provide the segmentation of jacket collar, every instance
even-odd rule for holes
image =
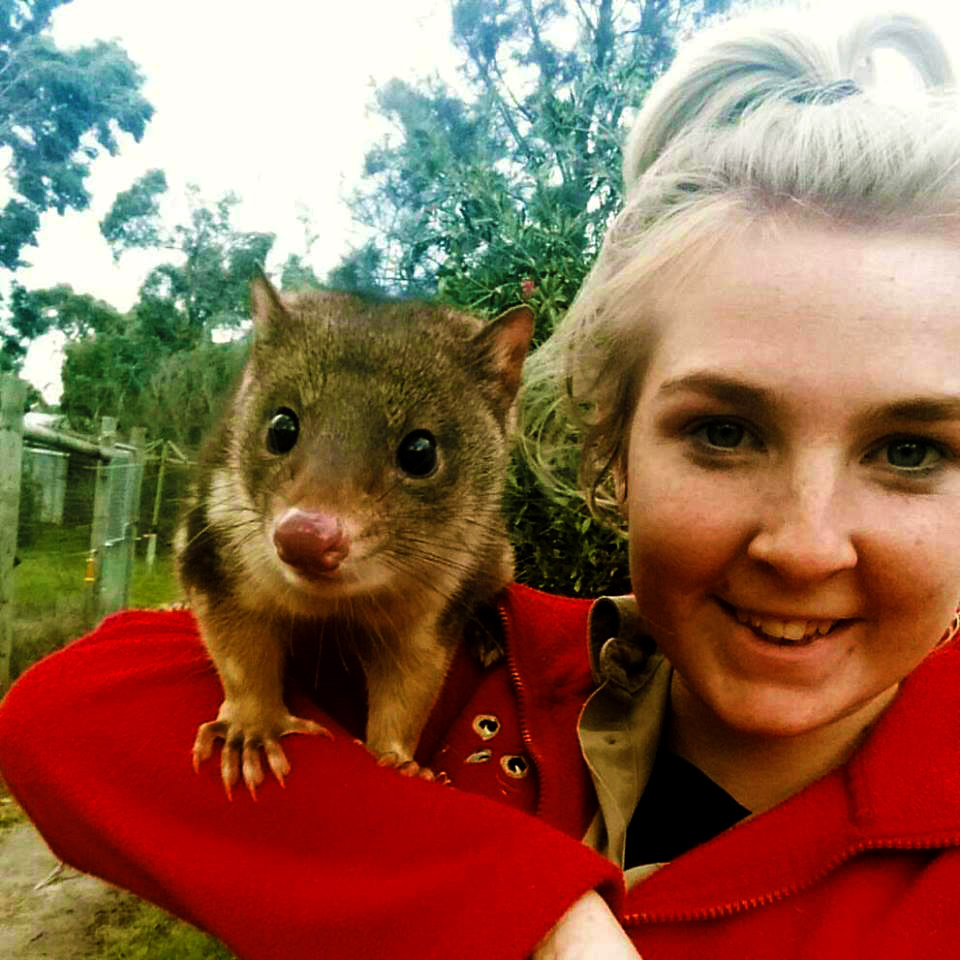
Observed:
[[[740,824],[666,866],[628,894],[626,915],[647,920],[721,915],[769,903],[812,885],[850,859],[868,850],[949,848],[960,846],[960,649],[954,646],[935,652],[904,681],[896,698],[849,761],[768,812]]]

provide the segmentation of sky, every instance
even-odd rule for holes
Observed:
[[[234,219],[237,228],[274,232],[279,236],[267,268],[280,264],[288,252],[304,250],[304,230],[298,219],[306,210],[317,238],[311,252],[312,265],[321,277],[365,237],[352,223],[345,199],[359,179],[365,152],[387,132],[383,121],[369,113],[374,88],[396,77],[412,80],[437,71],[456,83],[456,57],[450,41],[450,4],[445,0],[348,0],[334,3],[294,0],[73,0],[54,15],[53,36],[61,47],[83,46],[99,38],[118,41],[145,76],[144,94],[156,111],[140,144],[124,135],[120,154],[96,161],[88,185],[94,198],[88,211],[44,216],[37,248],[25,248],[22,255],[33,267],[19,271],[16,279],[31,289],[66,283],[126,311],[134,302],[143,278],[158,261],[157,254],[133,252],[115,262],[97,227],[116,195],[153,167],[166,171],[170,198],[182,199],[187,184],[197,184],[211,201],[232,190],[243,199]],[[34,345],[23,373],[52,400],[58,395],[60,357],[56,334]]]
[[[321,277],[366,236],[351,220],[345,200],[360,178],[364,153],[387,132],[382,120],[369,112],[374,89],[396,76],[410,81],[436,72],[456,84],[458,58],[450,40],[450,0],[191,0],[73,0],[54,14],[53,35],[63,48],[83,45],[98,39],[115,39],[145,75],[144,94],[157,110],[140,144],[124,136],[119,156],[97,160],[88,185],[94,197],[88,212],[45,215],[36,248],[25,248],[22,257],[33,265],[18,272],[17,280],[31,289],[66,283],[126,311],[135,301],[140,284],[158,260],[157,254],[127,253],[116,264],[97,227],[117,195],[148,170],[159,166],[167,175],[171,200],[182,198],[187,184],[196,184],[210,201],[232,190],[242,198],[234,223],[241,229],[274,232],[279,236],[267,269],[279,265],[289,252],[304,250],[304,233],[298,218],[306,211],[317,238],[311,252],[311,264]],[[54,401],[58,395],[61,358],[55,335],[34,344],[22,374]],[[960,18],[956,0],[901,0],[901,8],[928,14],[950,44],[960,50]],[[828,13],[876,4],[866,0],[813,0]]]

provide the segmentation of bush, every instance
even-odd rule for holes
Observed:
[[[516,578],[519,582],[547,591],[569,596],[619,595],[630,592],[627,549],[624,537],[592,517],[583,501],[577,496],[564,497],[546,494],[525,462],[517,456],[512,464],[504,502],[516,560]]]

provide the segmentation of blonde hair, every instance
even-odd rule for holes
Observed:
[[[581,438],[579,485],[595,515],[619,519],[616,477],[625,463],[630,420],[657,333],[650,310],[654,291],[677,282],[717,243],[735,242],[739,229],[775,214],[823,217],[868,228],[897,224],[953,221],[960,209],[960,117],[949,56],[928,25],[908,14],[889,14],[862,19],[830,43],[782,22],[776,25],[729,24],[692,44],[650,91],[623,152],[625,205],[608,230],[596,262],[562,323],[529,363],[525,400],[524,449],[537,474],[555,491],[565,487],[558,461],[568,460],[571,435]],[[917,70],[924,85],[908,103],[885,100],[871,93],[873,52],[886,46],[898,50]]]

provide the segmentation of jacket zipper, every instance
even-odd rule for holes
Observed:
[[[518,718],[522,741],[537,772],[537,798],[535,815],[541,819],[545,806],[544,797],[545,779],[543,775],[543,758],[534,745],[529,730],[527,719],[527,692],[522,680],[513,654],[509,621],[502,604],[498,604],[498,612],[503,629],[507,664],[512,683],[517,692]]]
[[[864,852],[887,850],[934,850],[960,846],[960,834],[929,841],[883,840],[863,841],[848,848],[828,862],[824,869],[803,882],[788,885],[757,897],[731,902],[714,907],[690,911],[625,913],[622,918],[624,924],[632,924],[717,919],[731,916],[749,909],[759,908],[797,894],[815,885],[843,864]]]

